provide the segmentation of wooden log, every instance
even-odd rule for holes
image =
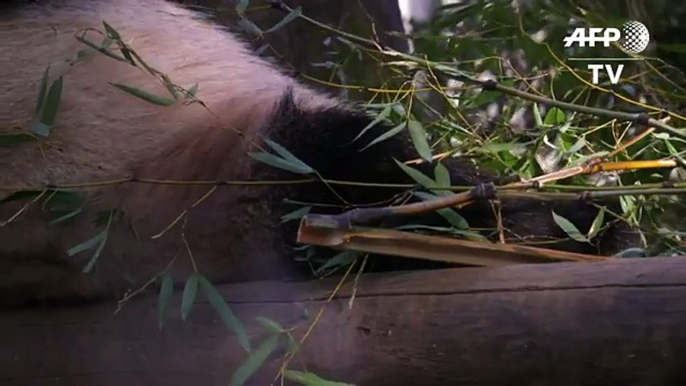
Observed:
[[[254,349],[265,337],[264,329],[254,320],[259,315],[274,319],[286,327],[296,327],[296,336],[301,336],[320,307],[326,304],[324,313],[290,368],[307,369],[329,379],[361,385],[616,385],[686,385],[686,258],[659,258],[586,263],[565,263],[368,275],[361,277],[350,309],[351,284],[347,284],[328,305],[326,301],[337,281],[328,280],[300,283],[251,283],[221,286],[220,290],[246,327]],[[129,302],[115,317],[113,304],[76,308],[13,311],[0,314],[0,385],[227,385],[233,371],[245,360],[245,352],[201,295],[187,321],[182,323],[176,307],[164,329],[159,331],[155,296]],[[248,384],[269,385],[276,373],[279,352],[274,354]]]

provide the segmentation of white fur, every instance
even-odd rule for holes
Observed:
[[[255,56],[235,37],[186,10],[164,0],[65,0],[57,7],[43,5],[27,7],[0,17],[0,76],[3,88],[0,97],[0,128],[31,127],[41,76],[49,63],[51,80],[64,76],[64,87],[56,124],[47,140],[9,148],[0,148],[0,185],[23,187],[84,182],[128,176],[132,167],[142,164],[142,177],[189,179],[247,179],[251,177],[246,154],[255,140],[287,88],[293,88],[296,102],[306,108],[334,105],[335,101],[311,91]],[[271,215],[262,203],[253,201],[260,194],[250,188],[224,187],[191,214],[185,231],[201,272],[230,280],[267,275],[264,264],[278,259],[273,250],[274,230],[260,218]],[[160,240],[151,241],[149,237],[160,231],[209,188],[134,184],[122,187],[106,202],[122,206],[135,221],[142,241],[135,241],[129,227],[112,233],[98,268],[111,271],[115,281],[128,276],[142,281],[164,268],[181,246],[180,224]],[[212,113],[198,105],[155,106],[113,87],[110,82],[120,83],[164,95],[166,91],[154,78],[138,69],[95,52],[72,66],[66,61],[87,47],[75,39],[74,34],[85,28],[103,29],[103,19],[113,26],[144,60],[186,89],[198,83],[198,96]],[[98,233],[87,219],[63,232],[47,226],[35,209],[1,229],[0,254],[42,253],[53,243],[62,251]],[[175,266],[183,275],[193,271],[185,251]],[[6,220],[19,206],[0,205],[0,221]],[[74,259],[81,267],[91,253],[87,251],[80,260]],[[253,259],[255,264],[236,264],[237,259]],[[91,31],[90,40],[100,43],[101,37]],[[246,134],[244,140],[232,128]]]

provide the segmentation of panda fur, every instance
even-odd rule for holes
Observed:
[[[390,128],[379,124],[357,141],[352,140],[373,120],[357,106],[307,87],[251,53],[237,37],[180,5],[164,0],[55,0],[4,2],[0,20],[0,75],[4,87],[0,97],[0,128],[29,127],[33,120],[38,84],[48,63],[52,80],[63,75],[63,92],[57,120],[47,140],[0,149],[0,186],[41,186],[104,180],[129,176],[167,180],[289,180],[299,176],[258,162],[247,156],[268,138],[285,147],[327,179],[389,183],[414,183],[395,163],[418,157],[407,135],[398,135],[361,152],[360,148]],[[177,256],[170,271],[179,283],[197,270],[215,283],[268,279],[292,279],[308,276],[310,265],[294,262],[296,222],[281,224],[281,216],[296,207],[283,205],[284,198],[323,204],[341,204],[324,184],[252,186],[221,185],[198,206],[188,209],[212,187],[130,183],[86,190],[90,205],[67,226],[50,225],[48,216],[37,204],[0,229],[0,305],[59,304],[119,296],[161,272]],[[548,247],[584,253],[610,254],[638,244],[637,236],[622,222],[613,223],[592,245],[569,240],[552,218],[552,209],[584,230],[589,229],[598,209],[582,202],[557,203],[533,200],[505,200],[501,211],[508,237],[564,239]],[[165,73],[177,84],[187,88],[198,83],[198,97],[208,108],[196,105],[155,106],[116,89],[110,82],[132,85],[164,96],[165,90],[156,80],[139,69],[97,53],[71,64],[64,59],[72,59],[86,47],[73,36],[85,27],[101,29],[103,19],[113,26],[148,63]],[[98,211],[116,206],[126,215],[112,226],[105,248],[91,273],[81,273],[93,251],[67,256],[65,251],[102,231],[92,221]],[[334,186],[338,194],[351,204],[370,204],[386,201],[404,190],[345,186]],[[464,159],[445,160],[453,185],[471,185],[497,179]],[[488,201],[466,207],[460,212],[474,228],[495,228],[495,217]],[[382,258],[388,269],[420,267],[412,260]],[[7,220],[27,202],[0,204],[0,219]],[[150,240],[178,217],[186,209],[187,216],[158,239]],[[418,169],[430,174],[434,165],[421,165]],[[313,212],[336,212],[325,206],[315,208]]]

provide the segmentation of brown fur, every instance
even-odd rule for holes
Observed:
[[[63,0],[56,6],[45,5],[15,8],[0,17],[0,74],[5,92],[0,95],[0,127],[30,127],[39,83],[46,65],[51,62],[51,79],[64,75],[62,103],[51,135],[39,146],[34,143],[0,150],[0,185],[17,187],[92,181],[131,175],[157,179],[246,180],[298,177],[257,164],[246,155],[265,134],[288,148],[297,144],[297,155],[330,178],[408,183],[407,178],[392,161],[414,156],[410,145],[394,138],[365,153],[341,150],[370,120],[338,101],[307,88],[254,56],[233,36],[187,11],[164,0]],[[136,183],[90,191],[90,199],[98,204],[69,226],[50,226],[37,206],[0,229],[0,304],[20,303],[27,300],[63,301],[121,293],[128,288],[135,288],[164,269],[178,253],[172,272],[179,281],[195,270],[186,252],[183,233],[200,272],[212,280],[224,282],[297,276],[293,262],[285,257],[293,233],[281,231],[276,204],[284,198],[299,194],[315,202],[331,200],[324,187],[221,187],[160,239],[150,240],[210,189],[206,186],[168,186]],[[149,64],[170,76],[174,82],[187,88],[199,84],[198,96],[215,115],[198,105],[154,106],[112,87],[109,82],[121,83],[164,94],[163,88],[150,76],[133,67],[96,53],[70,66],[64,59],[73,59],[84,46],[74,39],[74,33],[86,27],[102,29],[101,19],[113,26]],[[80,274],[92,251],[67,259],[63,251],[99,233],[92,216],[99,210],[114,206],[122,209],[128,216],[114,227],[93,274]],[[512,234],[563,236],[550,217],[551,204],[519,202],[506,207],[505,225],[516,228]],[[596,213],[574,203],[555,210],[588,227]],[[466,163],[453,163],[453,183],[466,184],[485,179]],[[341,189],[355,203],[390,197],[394,192]],[[6,220],[24,203],[0,205],[0,220]],[[485,223],[484,207],[474,207],[475,225]],[[561,243],[560,249],[587,251],[591,247]],[[621,247],[612,235],[608,251]],[[246,135],[242,139],[232,128]]]

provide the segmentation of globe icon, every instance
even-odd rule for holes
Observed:
[[[647,48],[649,41],[649,32],[647,28],[643,23],[636,21],[630,21],[623,24],[622,29],[623,41],[621,45],[626,52],[636,54],[640,53]]]

